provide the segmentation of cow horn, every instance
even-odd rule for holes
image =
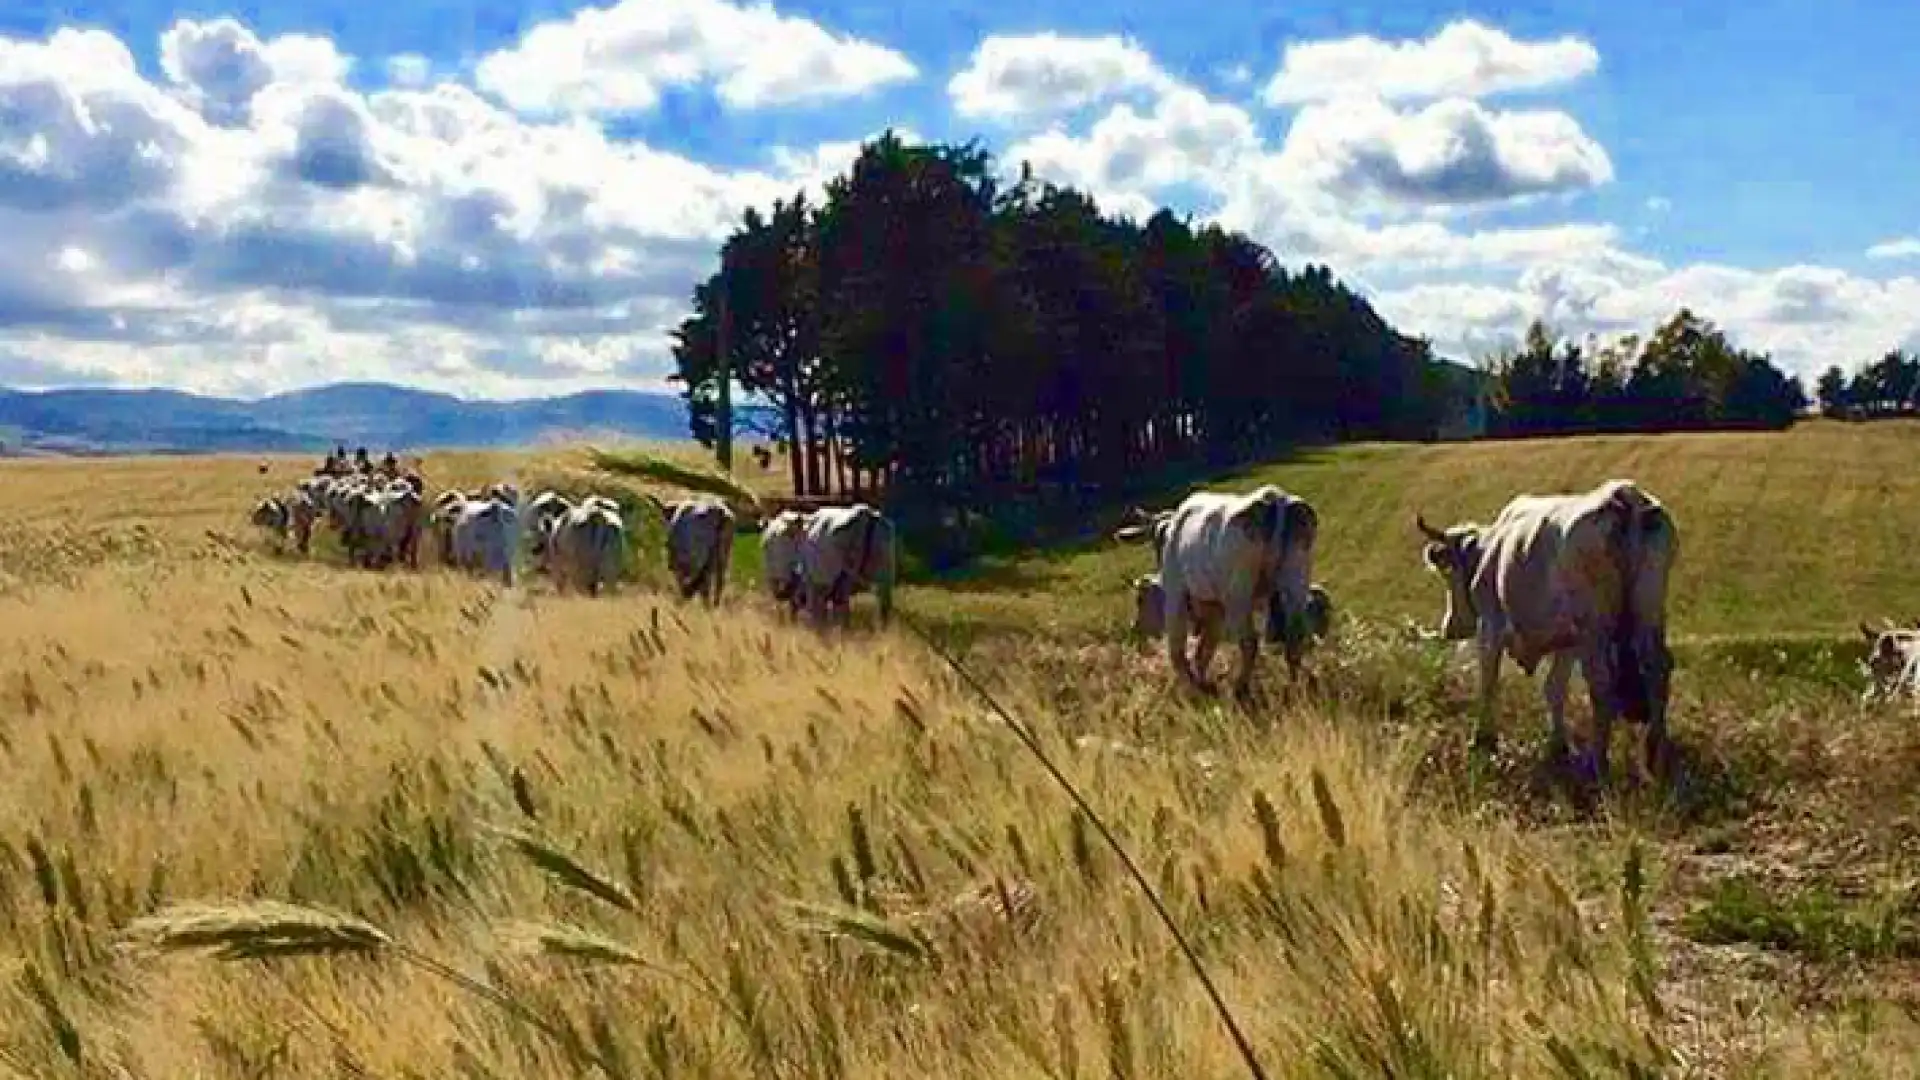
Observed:
[[[1870,641],[1876,640],[1878,635],[1864,620],[1861,620],[1858,625],[1860,631],[1864,638]]]
[[[1416,513],[1416,527],[1431,540],[1438,543],[1444,543],[1446,539],[1445,533],[1435,529],[1425,521],[1423,514]]]

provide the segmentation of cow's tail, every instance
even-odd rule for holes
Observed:
[[[1616,692],[1624,718],[1640,724],[1652,718],[1665,695],[1666,676],[1671,667],[1671,655],[1666,644],[1664,599],[1667,572],[1676,552],[1676,532],[1670,512],[1635,486],[1617,487],[1610,502],[1618,518],[1616,562],[1621,590],[1614,644]]]

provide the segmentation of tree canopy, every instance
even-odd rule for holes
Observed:
[[[1791,425],[1809,402],[1801,383],[1775,366],[1770,357],[1738,348],[1710,321],[1683,307],[1644,338],[1630,334],[1608,343],[1565,341],[1539,319],[1531,323],[1520,346],[1497,354],[1488,360],[1489,434],[1503,436],[1559,435],[1586,432],[1638,432],[1729,429],[1782,429]]]
[[[1817,381],[1817,397],[1823,414],[1851,419],[1869,419],[1899,416],[1911,416],[1920,411],[1920,356],[1896,348],[1864,366],[1850,377],[1837,365],[1827,369]]]
[[[1237,463],[1301,440],[1429,437],[1449,390],[1426,343],[1398,333],[1322,266],[1289,273],[1266,248],[1243,235],[1190,224],[1164,209],[1143,224],[1104,214],[1089,196],[1026,176],[1009,186],[996,183],[990,155],[973,145],[908,145],[889,133],[866,145],[848,173],[830,182],[822,206],[798,194],[746,219],[724,245],[719,269],[695,290],[692,312],[676,331],[675,360],[699,440],[715,440],[721,348],[741,389],[769,406],[743,421],[790,445],[796,495],[874,494],[950,503],[1070,488],[1112,488],[1161,465]]]
[[[881,499],[894,509],[996,510],[1109,497],[1166,469],[1235,467],[1310,441],[1429,439],[1457,418],[1485,380],[1435,358],[1428,341],[1402,334],[1322,265],[1289,269],[1252,238],[1160,210],[1144,222],[1104,213],[1086,193],[1037,180],[1025,167],[1015,183],[999,183],[991,156],[976,145],[910,145],[889,132],[870,142],[817,203],[800,194],[748,214],[722,247],[719,268],[694,290],[692,311],[677,329],[674,355],[696,438],[714,444],[722,408],[721,357],[742,392],[765,406],[732,410],[733,423],[788,445],[795,495]],[[1492,367],[1494,427],[1511,433],[1789,424],[1805,395],[1765,357],[1738,350],[1713,325],[1684,310],[1647,338],[1591,349],[1557,341],[1542,325]]]

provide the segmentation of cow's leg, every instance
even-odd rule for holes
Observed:
[[[1231,599],[1225,606],[1225,624],[1237,636],[1238,650],[1238,662],[1232,681],[1233,693],[1238,698],[1243,698],[1250,692],[1251,680],[1259,649],[1259,636],[1252,621],[1254,608],[1251,603]]]
[[[1587,686],[1593,721],[1591,753],[1594,779],[1604,787],[1610,780],[1610,753],[1613,725],[1617,712],[1613,699],[1616,673],[1605,643],[1595,642],[1585,646],[1581,660],[1582,675]]]
[[[1557,764],[1565,758],[1568,748],[1568,740],[1565,715],[1567,699],[1576,660],[1572,654],[1562,651],[1552,654],[1544,682],[1543,693],[1549,713],[1549,734],[1546,756],[1548,761]]]
[[[1173,598],[1175,591],[1170,589],[1165,591],[1162,624],[1164,640],[1169,663],[1178,678],[1196,688],[1202,688],[1200,680],[1196,675],[1188,658],[1187,647],[1190,630],[1190,620],[1182,593],[1177,604]]]
[[[1476,726],[1471,745],[1477,750],[1492,751],[1497,744],[1494,717],[1495,696],[1505,651],[1505,629],[1494,620],[1483,620],[1476,636],[1476,649],[1478,656],[1478,694]]]
[[[1667,717],[1671,683],[1672,658],[1665,641],[1663,631],[1649,628],[1645,633],[1645,643],[1639,653],[1639,662],[1643,664],[1649,696],[1649,716],[1643,736],[1642,755],[1645,769],[1655,777],[1666,775],[1670,746],[1668,739]]]
[[[1197,640],[1192,661],[1194,670],[1195,686],[1210,694],[1215,688],[1211,678],[1212,662],[1221,638],[1221,627],[1217,618],[1203,615],[1197,619]]]

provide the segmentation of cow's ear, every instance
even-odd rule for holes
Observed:
[[[1435,571],[1444,572],[1448,565],[1448,549],[1443,545],[1437,543],[1429,542],[1423,547],[1423,561],[1431,569]]]

